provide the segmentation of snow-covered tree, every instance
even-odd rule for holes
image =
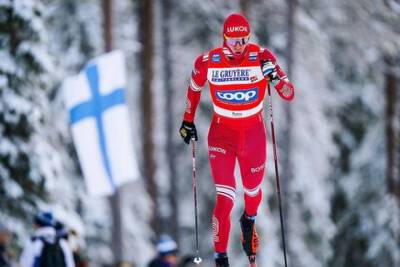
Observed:
[[[20,0],[18,1],[2,1],[0,5],[0,35],[1,39],[0,82],[0,143],[1,209],[13,216],[25,217],[31,213],[41,201],[46,199],[47,195],[48,180],[58,176],[58,172],[53,161],[54,148],[48,145],[45,138],[42,134],[43,127],[49,122],[49,105],[48,96],[51,90],[52,80],[50,73],[54,66],[47,49],[47,39],[43,15],[44,7],[40,1]]]
[[[335,182],[335,193],[332,203],[333,211],[332,215],[338,231],[333,242],[335,248],[333,256],[330,262],[330,266],[398,266],[400,262],[399,244],[400,220],[400,202],[387,186],[387,170],[386,157],[389,147],[386,146],[385,119],[385,108],[387,104],[385,98],[385,81],[386,73],[393,72],[399,77],[397,72],[384,63],[388,56],[398,58],[400,54],[399,45],[400,36],[395,29],[400,23],[397,3],[397,10],[388,4],[396,5],[393,1],[386,1],[386,4],[370,1],[341,1],[335,9],[342,8],[353,16],[328,17],[331,23],[328,29],[332,38],[333,70],[332,88],[342,104],[335,111],[338,123],[338,128],[333,137],[341,153],[333,160],[332,178]],[[346,31],[337,30],[346,27]]]

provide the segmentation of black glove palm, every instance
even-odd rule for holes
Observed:
[[[189,144],[191,139],[193,139],[196,141],[198,140],[197,131],[194,123],[193,122],[183,121],[179,131],[180,134],[186,144]]]

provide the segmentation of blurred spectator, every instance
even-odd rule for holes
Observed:
[[[152,260],[148,265],[148,267],[176,267],[177,265],[177,245],[176,243],[170,236],[166,235],[162,235],[156,245],[156,249],[158,253],[157,257]]]
[[[65,239],[61,239],[56,236],[55,223],[52,213],[48,212],[40,212],[34,216],[34,233],[32,237],[25,245],[22,253],[20,257],[20,267],[75,267],[72,253]]]
[[[67,241],[70,248],[72,252],[74,261],[76,267],[87,267],[88,265],[87,257],[84,255],[82,250],[84,246],[84,242],[82,238],[78,235],[77,231],[73,229],[68,229],[65,224],[60,221],[56,221],[54,227],[56,231],[56,234],[59,239],[63,239]]]
[[[8,250],[8,248],[12,238],[12,235],[8,229],[4,225],[0,223],[0,267],[11,267],[12,265],[12,259],[11,255]]]
[[[83,239],[79,236],[78,232],[73,229],[70,229],[68,235],[68,242],[72,251],[74,260],[76,267],[88,267],[88,261],[87,257],[83,252],[84,246],[85,248],[85,243]]]

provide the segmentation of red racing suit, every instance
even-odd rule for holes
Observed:
[[[214,111],[208,135],[208,152],[212,175],[217,193],[212,222],[215,253],[226,253],[230,229],[230,215],[236,195],[236,183],[234,175],[234,170],[237,159],[239,164],[244,192],[245,210],[247,215],[252,216],[257,214],[257,210],[262,198],[261,184],[264,174],[267,146],[266,131],[262,113],[264,98],[268,81],[263,75],[260,62],[269,60],[276,64],[276,70],[280,79],[274,86],[280,96],[286,100],[292,100],[294,96],[294,88],[287,78],[285,73],[276,62],[276,58],[269,49],[264,49],[255,44],[249,43],[246,48],[241,58],[234,57],[227,47],[219,47],[201,55],[196,59],[187,93],[187,104],[184,116],[185,121],[193,122],[196,109],[200,99],[202,88],[208,80]]]

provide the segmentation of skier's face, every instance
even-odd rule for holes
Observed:
[[[249,41],[250,37],[250,36],[243,37],[237,38],[233,38],[227,37],[225,36],[226,43],[227,45],[232,51],[234,53],[237,55],[241,55],[243,52]]]

